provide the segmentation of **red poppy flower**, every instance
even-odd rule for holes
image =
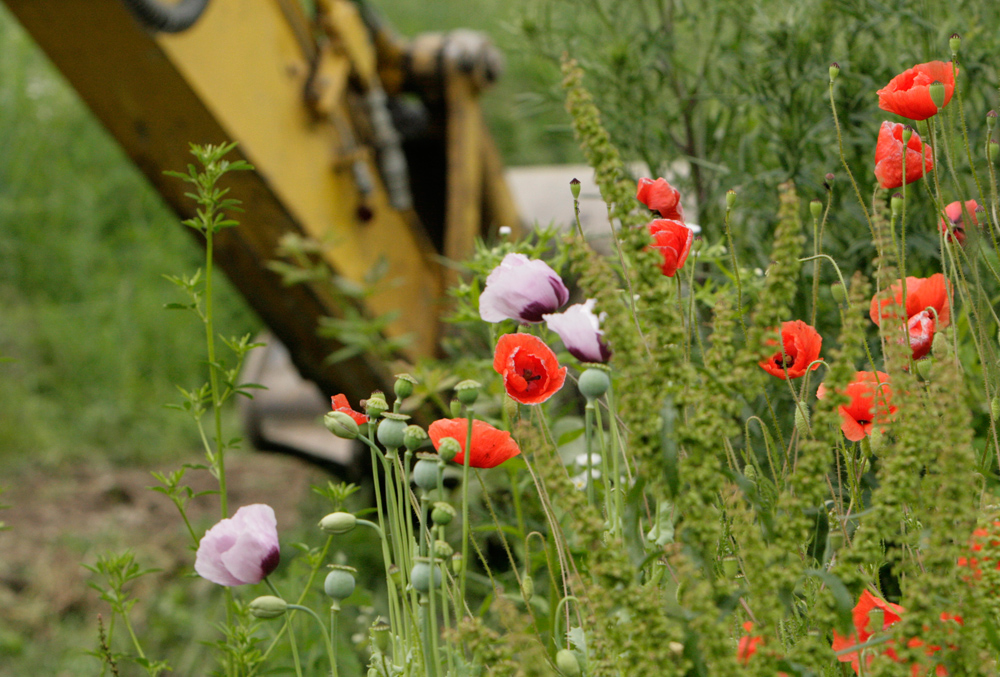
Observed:
[[[497,343],[493,367],[503,378],[506,391],[511,398],[523,404],[538,404],[545,401],[563,386],[567,371],[566,366],[560,369],[555,354],[543,341],[532,335],[519,333],[503,335]]]
[[[656,219],[649,223],[647,227],[654,239],[653,249],[659,250],[664,258],[661,268],[664,275],[671,277],[683,266],[689,253],[695,232],[679,221],[667,219]]]
[[[955,240],[961,245],[965,240],[965,225],[963,207],[963,202],[955,201],[945,207],[943,216],[939,223],[940,232],[944,233],[948,242]],[[977,212],[980,208],[975,200],[969,200],[964,203],[964,211],[968,212],[972,225],[979,225]]]
[[[888,384],[889,376],[882,372],[859,371],[843,393],[852,400],[847,404],[839,407],[842,423],[841,429],[848,440],[857,442],[869,435],[876,423],[883,423],[896,413],[897,407],[890,405],[891,390]],[[825,384],[820,384],[817,393],[817,399],[823,399],[826,394]]]
[[[798,378],[805,375],[811,363],[818,359],[823,339],[813,327],[800,320],[783,322],[781,330],[781,335],[783,350],[776,351],[771,357],[759,363],[762,368],[770,374],[783,380],[787,378]],[[769,338],[768,345],[777,345],[777,341]],[[820,364],[812,364],[811,370],[815,370]]]
[[[473,419],[472,432],[472,449],[469,463],[471,467],[484,469],[493,468],[522,452],[508,432],[499,430],[483,421]],[[443,438],[450,437],[456,439],[463,450],[454,457],[454,463],[463,464],[468,426],[468,420],[463,418],[456,419],[443,419],[433,422],[427,430],[435,448],[438,449]]]
[[[763,637],[750,635],[741,636],[737,649],[737,658],[744,666],[748,663],[751,656],[755,654],[757,649],[757,645],[763,642]],[[748,621],[741,626],[749,634],[753,630],[754,624]]]
[[[904,125],[885,121],[881,126],[876,147],[874,172],[881,186],[887,189],[899,188],[903,185],[902,169],[903,147],[902,137]],[[923,144],[918,134],[913,132],[906,149],[906,184],[912,183],[934,168],[931,146]]]
[[[368,416],[352,409],[345,394],[338,394],[331,398],[333,411],[339,411],[348,414],[358,425],[362,425],[368,422]]]
[[[641,178],[638,183],[637,194],[637,199],[648,208],[659,213],[662,218],[674,220],[683,222],[683,212],[680,202],[680,193],[663,178],[654,180],[647,178]]]
[[[838,652],[862,644],[872,637],[875,633],[883,631],[901,619],[901,615],[905,610],[902,606],[890,603],[875,596],[866,590],[862,594],[852,613],[854,632],[845,638],[834,629],[833,651]],[[859,651],[853,651],[837,656],[839,662],[850,662],[855,672],[859,672]],[[883,611],[882,628],[869,628],[871,611],[877,608]],[[875,655],[869,655],[868,660],[872,660]],[[896,658],[893,651],[892,657]]]
[[[878,91],[879,108],[916,121],[925,120],[936,114],[939,109],[933,102],[929,92],[929,86],[935,82],[940,82],[944,85],[945,97],[943,105],[947,105],[951,98],[955,87],[955,81],[951,62],[932,61],[928,63],[919,64],[894,77],[886,86]]]
[[[925,357],[932,347],[934,331],[947,327],[950,321],[950,310],[948,301],[947,282],[942,274],[938,273],[928,278],[906,277],[906,315],[911,349],[915,360]],[[882,318],[892,318],[902,314],[902,295],[903,285],[901,281],[897,281],[885,292],[872,298],[870,309],[870,316],[875,325],[880,326]]]

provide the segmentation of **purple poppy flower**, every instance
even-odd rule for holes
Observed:
[[[280,553],[275,514],[271,507],[263,504],[255,504],[240,508],[232,518],[222,520],[205,533],[199,544],[194,569],[200,576],[220,585],[231,586],[259,583],[279,565]]]
[[[600,329],[600,318],[592,312],[597,301],[589,298],[585,303],[571,305],[564,313],[544,315],[544,319],[549,329],[559,335],[567,349],[572,355],[583,362],[598,363],[605,363],[611,358],[611,352],[602,339],[603,333]]]
[[[557,273],[545,261],[530,259],[522,254],[511,253],[491,272],[486,281],[486,287],[479,297],[480,317],[485,321],[494,323],[509,319],[514,319],[524,323],[540,323],[544,314],[553,312],[568,300],[569,292]]]

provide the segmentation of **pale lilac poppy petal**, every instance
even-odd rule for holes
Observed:
[[[568,300],[569,293],[558,274],[543,261],[530,259],[524,255],[511,253],[487,277],[486,287],[480,296],[479,302],[481,319],[488,322],[499,322],[509,318],[528,323],[541,322],[544,314],[553,312]]]
[[[259,582],[276,568],[280,557],[280,552],[274,510],[267,505],[257,504],[240,508],[232,518],[222,520],[209,530],[201,540],[196,557],[195,570],[201,576],[220,585],[232,586]]]
[[[564,313],[554,314],[546,314],[544,318],[549,329],[557,334],[572,355],[583,362],[605,363],[611,358],[611,352],[602,339],[603,332],[600,328],[600,319],[593,312],[596,303],[595,299],[588,299],[585,303],[571,305]]]

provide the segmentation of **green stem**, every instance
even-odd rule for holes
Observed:
[[[462,559],[459,577],[459,587],[460,599],[464,606],[466,597],[466,577],[468,566],[468,546],[470,535],[468,491],[469,487],[469,474],[471,458],[472,444],[473,420],[474,413],[472,407],[464,406],[467,423],[466,441],[463,458],[462,493]]]
[[[337,668],[333,646],[329,634],[325,625],[317,613],[310,608],[299,604],[289,604],[287,609],[304,611],[314,619],[320,627],[331,668],[331,671],[334,677],[337,677]],[[290,637],[293,635],[290,632]]]

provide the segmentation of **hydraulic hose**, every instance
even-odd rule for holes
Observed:
[[[159,0],[123,0],[124,3],[145,26],[156,31],[172,33],[182,32],[190,27],[198,20],[210,0],[182,0],[175,4],[164,3]]]

